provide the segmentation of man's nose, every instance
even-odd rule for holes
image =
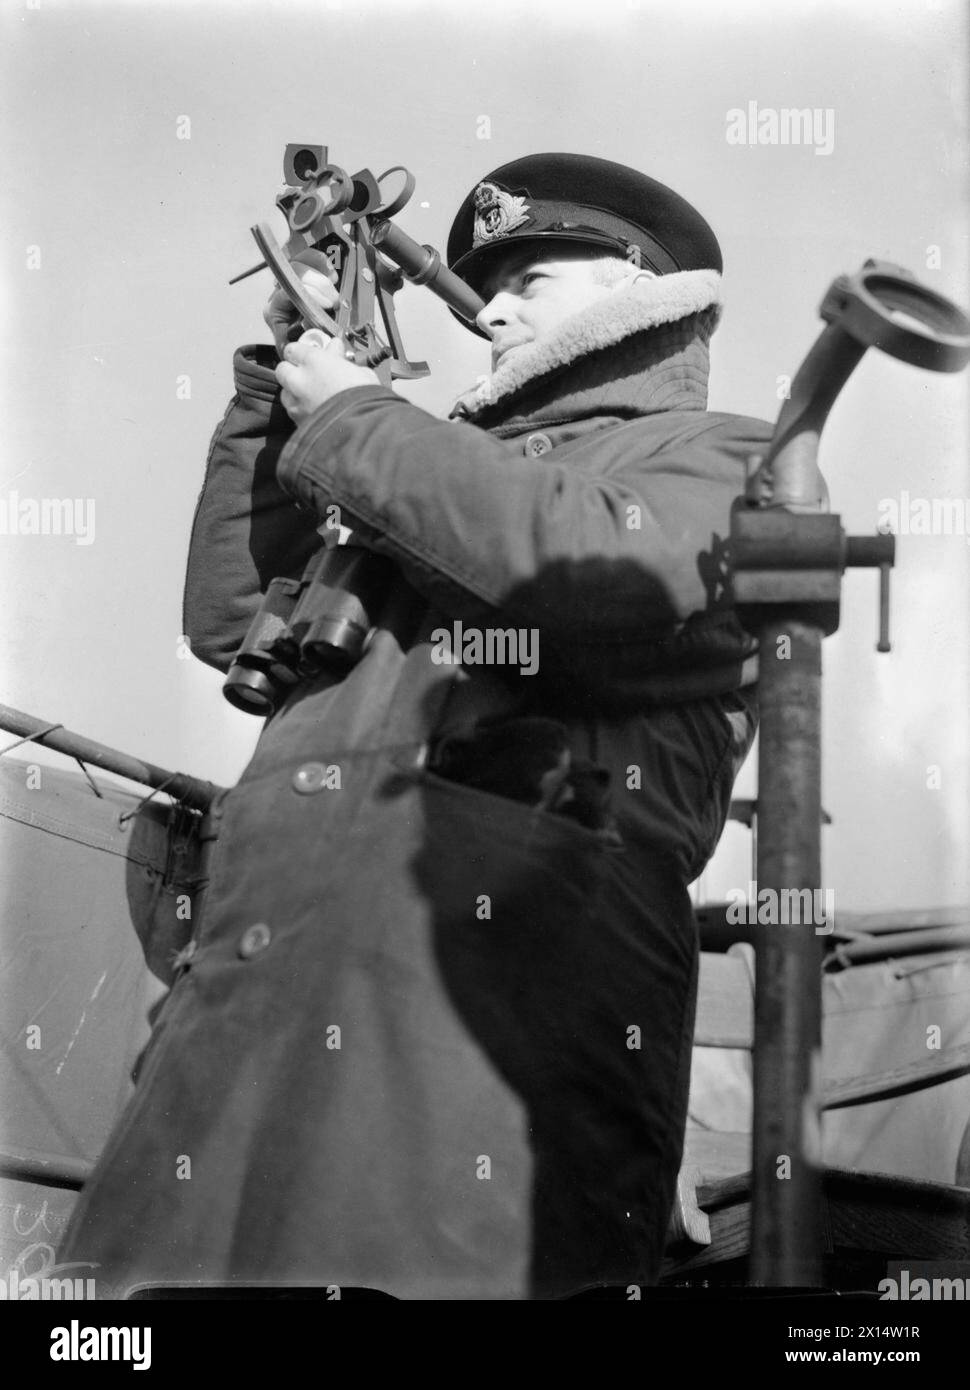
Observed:
[[[497,328],[508,324],[513,312],[513,307],[511,297],[505,290],[495,294],[486,304],[476,317],[476,325],[491,337]]]

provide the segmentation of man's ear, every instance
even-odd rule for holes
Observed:
[[[636,284],[641,281],[647,281],[660,278],[656,273],[631,264],[628,273],[618,278],[609,288],[610,293],[628,291]]]
[[[660,278],[657,273],[643,268],[634,267],[628,280],[624,281],[625,284],[634,283],[640,280],[651,280]]]

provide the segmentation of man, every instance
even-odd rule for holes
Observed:
[[[698,954],[687,889],[715,849],[754,729],[756,656],[724,593],[720,560],[731,507],[771,429],[761,422],[706,412],[708,341],[718,319],[720,252],[707,222],[671,190],[629,169],[591,157],[539,154],[494,170],[465,199],[449,236],[449,263],[487,298],[477,329],[492,342],[492,372],[445,423],[404,401],[334,344],[289,340],[295,316],[279,295],[267,310],[284,362],[268,347],[244,348],[235,357],[237,392],[213,440],[191,542],[185,622],[197,656],[226,671],[271,578],[300,575],[335,507],[357,544],[393,561],[393,578],[363,658],[340,681],[327,673],[301,682],[267,725],[241,783],[224,797],[204,914],[154,1033],[134,1099],[79,1206],[64,1259],[92,1261],[121,1283],[170,1278],[363,1286],[428,1299],[559,1296],[600,1283],[653,1282],[658,1274],[683,1141]],[[325,277],[308,273],[306,283],[324,304],[335,296]]]

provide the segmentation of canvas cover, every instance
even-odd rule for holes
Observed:
[[[147,790],[125,790],[94,768],[99,797],[81,772],[7,756],[0,759],[0,1144],[8,1173],[12,1162],[41,1166],[51,1183],[0,1178],[0,1274],[40,1275],[53,1262],[58,1239],[77,1194],[53,1182],[83,1173],[96,1158],[132,1088],[131,1069],[150,1032],[149,1012],[167,986],[147,968],[142,940],[159,975],[189,929],[192,895],[198,873],[198,851],[186,813],[175,813],[162,795],[132,815]]]
[[[823,1024],[822,1081],[831,1099],[852,1078],[885,1084],[923,1064],[941,1071],[970,1046],[970,950],[941,950],[894,955],[891,935],[885,936],[886,958],[825,972],[822,983]],[[970,1074],[892,1096],[824,1110],[822,1118],[822,1155],[826,1166],[967,1186],[966,1149],[961,1162],[961,1147],[970,1117]],[[694,1164],[703,1178],[723,1177],[749,1170],[752,1108],[751,1004],[746,1014],[735,1006],[719,1041],[737,1046],[694,1045],[684,1164]],[[754,994],[754,951],[749,945],[735,945],[728,951],[738,969],[718,972],[718,987]],[[704,962],[710,957],[702,957],[701,1008],[711,992],[703,987]]]

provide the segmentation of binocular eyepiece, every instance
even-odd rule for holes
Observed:
[[[312,556],[301,579],[275,578],[270,585],[230,668],[223,689],[224,697],[239,710],[262,716],[273,714],[300,680],[330,674],[336,683],[361,659],[372,630],[384,606],[393,571],[393,561],[354,545],[325,545]]]

